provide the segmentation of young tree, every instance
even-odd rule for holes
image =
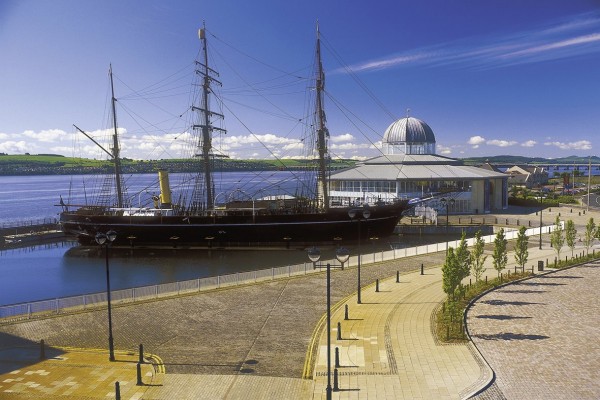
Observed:
[[[500,276],[501,272],[506,266],[508,261],[507,252],[507,241],[505,237],[503,227],[497,233],[494,242],[494,250],[492,255],[494,268],[498,271],[498,276]]]
[[[560,253],[565,241],[564,239],[563,230],[560,219],[556,215],[554,230],[551,234],[551,244],[557,254],[557,257],[560,261]]]
[[[515,253],[514,255],[516,263],[522,267],[523,269],[528,259],[528,238],[526,234],[526,229],[524,226],[520,226],[517,238],[515,245]]]
[[[595,237],[594,238],[596,231],[596,226],[593,217],[591,217],[586,225],[586,228],[584,240],[584,244],[588,253],[589,253],[589,249],[592,245]]]
[[[448,250],[445,263],[442,268],[443,280],[443,290],[448,296],[449,300],[454,300],[456,290],[460,283],[461,279],[459,273],[459,262],[454,250],[451,246]]]
[[[458,264],[458,273],[461,281],[465,278],[469,276],[470,272],[471,254],[468,248],[466,238],[466,234],[463,232],[460,243],[455,252]]]
[[[485,270],[484,265],[487,255],[484,256],[484,249],[485,243],[482,238],[481,231],[477,231],[475,235],[475,242],[473,248],[471,252],[471,263],[472,273],[475,277],[476,281],[480,280],[482,275]]]
[[[570,248],[572,252],[572,257],[574,253],[574,248],[576,244],[576,239],[577,231],[574,223],[572,220],[568,220],[566,224],[565,235],[566,242],[569,248]]]

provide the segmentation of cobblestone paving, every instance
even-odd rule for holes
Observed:
[[[159,355],[165,363],[167,373],[235,374],[239,372],[265,376],[301,378],[307,349],[314,329],[325,310],[326,279],[325,273],[215,291],[196,295],[113,308],[113,320],[115,347],[122,350],[136,350],[141,342],[146,352]],[[107,310],[90,312],[0,326],[1,347],[17,346],[29,341],[38,342],[43,338],[49,346],[70,346],[82,348],[105,348],[107,344]],[[380,278],[392,276],[398,271],[405,272],[419,268],[422,262],[427,266],[442,264],[443,253],[365,266],[361,270],[362,284],[366,285]],[[332,305],[356,290],[356,268],[332,272]]]
[[[600,319],[600,303],[594,298],[600,289],[600,263],[591,263],[583,266],[562,270],[518,283],[493,291],[478,300],[468,314],[468,327],[474,342],[496,374],[496,386],[476,397],[481,400],[520,399],[600,399],[600,331],[597,326]]]

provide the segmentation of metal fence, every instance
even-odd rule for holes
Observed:
[[[111,291],[111,304],[125,304],[205,291],[278,279],[321,272],[314,269],[311,262],[301,264],[291,265],[204,278]],[[0,307],[0,320],[10,321],[57,314],[75,312],[107,306],[107,299],[106,292],[102,292],[10,305]],[[406,248],[363,254],[361,260],[361,265],[380,262],[444,251],[449,247],[457,248],[460,240],[451,241]],[[556,226],[551,225],[540,228],[532,228],[526,230],[526,235],[531,236],[539,235],[541,229],[543,233],[551,233]],[[347,261],[346,267],[357,266],[359,256],[353,256]],[[506,240],[511,240],[517,237],[518,231],[505,231]],[[495,235],[481,236],[486,243],[493,243]],[[340,265],[336,259],[321,261],[335,265]],[[469,246],[474,244],[475,239],[471,238],[466,240]]]

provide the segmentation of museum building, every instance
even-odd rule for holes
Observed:
[[[404,117],[391,124],[384,133],[382,144],[383,155],[360,162],[354,167],[333,172],[330,177],[330,198],[333,204],[372,203],[397,199],[408,199],[412,202],[440,209],[440,200],[450,213],[488,213],[507,208],[508,204],[508,175],[473,166],[466,166],[462,161],[435,154],[436,148],[436,140],[432,129],[425,122],[413,117]]]

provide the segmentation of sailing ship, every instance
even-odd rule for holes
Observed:
[[[378,237],[386,237],[392,234],[408,204],[405,199],[387,203],[379,201],[374,204],[350,202],[341,206],[329,198],[328,175],[329,156],[327,144],[329,135],[323,109],[324,75],[321,59],[320,33],[317,27],[314,91],[315,117],[316,167],[314,196],[270,196],[244,201],[230,201],[224,205],[217,205],[213,172],[216,158],[212,146],[212,133],[223,129],[216,126],[214,121],[224,117],[211,109],[212,85],[220,85],[217,72],[209,66],[206,31],[204,27],[199,30],[203,61],[196,61],[196,72],[200,77],[198,104],[190,106],[197,116],[191,128],[198,133],[195,154],[198,166],[191,195],[179,194],[177,202],[171,190],[167,171],[159,170],[160,195],[154,197],[154,208],[132,207],[125,194],[125,186],[123,182],[112,73],[112,66],[109,73],[112,98],[112,115],[113,129],[111,150],[107,150],[83,130],[78,129],[109,155],[114,165],[114,194],[112,204],[79,205],[66,203],[61,199],[60,225],[67,235],[75,236],[83,244],[94,244],[95,235],[112,230],[118,234],[113,245],[156,247],[160,246],[198,248],[260,246],[305,246]],[[356,219],[365,216],[362,229],[356,229]]]

